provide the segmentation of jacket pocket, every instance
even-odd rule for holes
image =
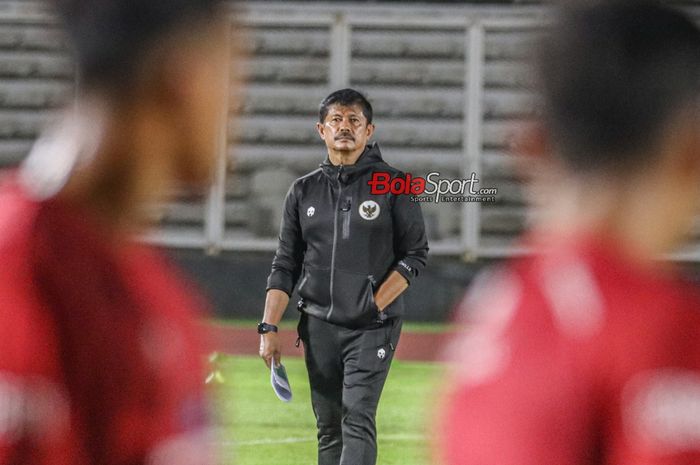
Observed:
[[[356,356],[346,362],[346,374],[344,378],[344,385],[348,387],[353,386],[377,386],[383,384],[394,356],[400,334],[401,322],[398,318],[387,322],[382,326],[377,328],[365,329],[360,337]]]
[[[328,321],[351,328],[365,327],[376,323],[378,317],[376,305],[374,299],[374,290],[371,278],[367,275],[336,269],[334,273],[333,294],[333,305],[328,317]]]
[[[321,268],[317,268],[305,266],[303,276],[298,287],[298,292],[301,298],[308,302],[320,307],[326,307],[330,306],[330,270]]]

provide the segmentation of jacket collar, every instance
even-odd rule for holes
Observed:
[[[354,165],[333,165],[328,157],[319,165],[325,175],[330,179],[334,181],[339,181],[343,184],[349,184],[366,172],[373,168],[374,165],[383,161],[379,147],[377,143],[373,142],[367,146]]]

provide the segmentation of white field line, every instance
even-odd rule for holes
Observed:
[[[244,446],[265,445],[286,444],[312,442],[316,442],[318,440],[314,437],[311,436],[307,437],[298,437],[276,438],[241,441],[225,441],[218,443],[226,446]],[[425,435],[413,434],[386,434],[377,436],[380,442],[385,440],[394,441],[411,441],[426,440]]]

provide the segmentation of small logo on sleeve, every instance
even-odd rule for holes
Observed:
[[[315,208],[312,206],[310,206],[307,210],[306,215],[307,213],[307,217],[312,217],[315,213]]]
[[[377,353],[377,357],[380,359],[384,359],[386,355],[386,351],[384,348],[380,348]]]
[[[376,219],[379,215],[380,211],[380,207],[374,200],[368,200],[361,203],[359,207],[359,213],[362,218],[369,221]]]
[[[413,268],[404,261],[402,260],[398,262],[398,265],[405,269],[406,270],[410,273],[413,273]]]

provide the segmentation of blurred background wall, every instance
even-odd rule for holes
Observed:
[[[415,320],[444,320],[475,273],[485,264],[521,252],[514,242],[531,217],[514,172],[515,155],[508,150],[515,126],[531,117],[536,100],[532,90],[532,75],[528,67],[528,50],[552,13],[540,2],[520,0],[457,2],[280,2],[259,0],[241,3],[236,28],[246,31],[241,42],[246,57],[232,72],[232,80],[245,80],[245,87],[232,85],[228,132],[221,139],[220,167],[215,185],[203,199],[184,195],[159,210],[161,226],[145,239],[164,247],[200,282],[212,299],[218,316],[259,318],[264,300],[265,281],[274,250],[283,197],[294,179],[316,168],[325,157],[325,148],[315,132],[319,101],[334,89],[351,86],[366,94],[374,106],[377,139],[387,162],[420,177],[437,170],[443,178],[467,178],[475,171],[482,187],[497,187],[496,203],[422,203],[432,252],[426,273],[408,292],[408,318]],[[42,127],[57,115],[56,109],[71,102],[78,85],[74,66],[59,28],[45,3],[32,1],[0,1],[0,178],[21,162]],[[694,263],[700,262],[700,246],[693,241],[673,258]],[[700,1],[674,2],[700,19]]]

